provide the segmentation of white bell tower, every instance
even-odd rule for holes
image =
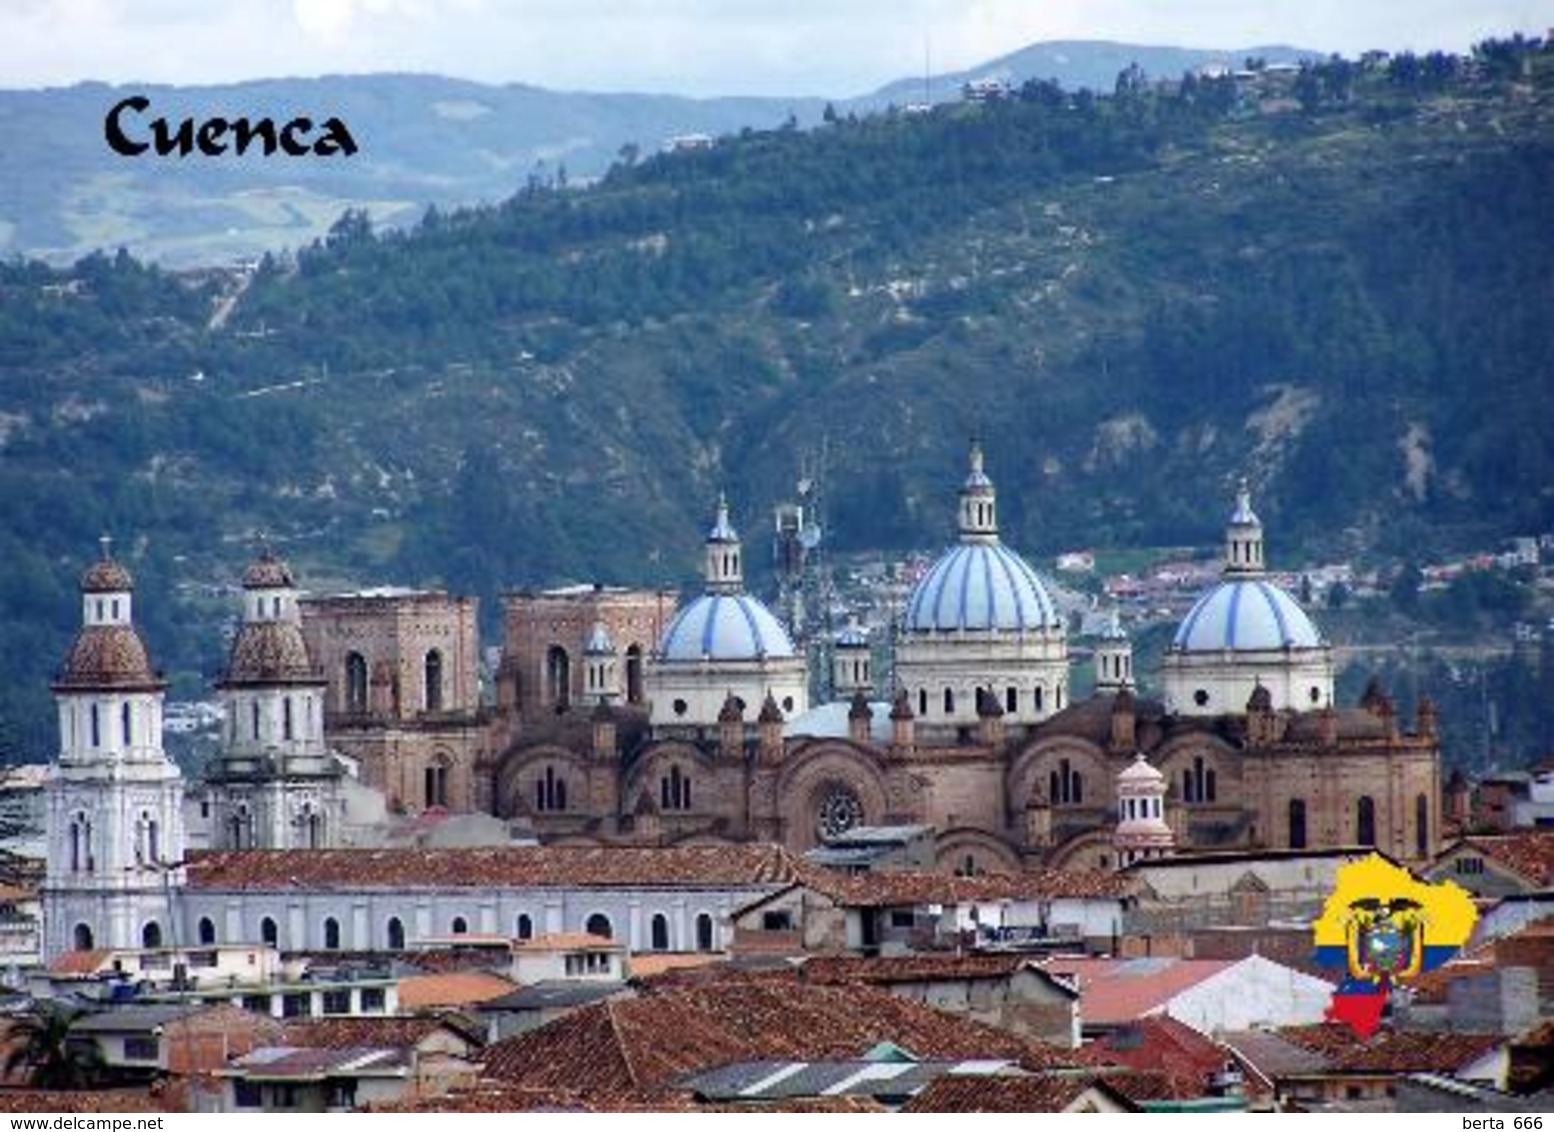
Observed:
[[[131,618],[132,578],[114,558],[105,536],[101,558],[82,576],[83,624],[52,686],[59,712],[60,751],[47,780],[47,866],[42,895],[45,960],[70,949],[159,947],[178,945],[173,902],[184,884],[183,777],[162,749],[162,708],[166,682],[154,672]]]

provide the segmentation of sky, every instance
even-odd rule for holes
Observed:
[[[0,0],[0,88],[41,87],[80,81],[214,83],[251,78],[387,71],[436,73],[494,83],[521,82],[560,89],[661,91],[694,95],[757,94],[855,95],[923,70],[925,45],[934,71],[960,70],[1044,39],[1112,39],[1144,44],[1216,48],[1277,44],[1356,55],[1367,49],[1462,51],[1488,35],[1547,32],[1554,24],[1554,0],[762,0],[67,0]]]

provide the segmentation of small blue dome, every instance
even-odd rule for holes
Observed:
[[[658,659],[669,661],[744,660],[793,657],[796,653],[787,632],[773,614],[757,599],[745,594],[704,594],[693,601],[676,615],[663,636]]]
[[[1276,585],[1264,580],[1225,580],[1199,599],[1182,622],[1173,640],[1172,648],[1177,650],[1215,652],[1226,650],[1252,651],[1291,648],[1318,648],[1324,644],[1321,635],[1293,597]]]
[[[1061,624],[1055,606],[1037,574],[1020,556],[998,542],[965,542],[948,550],[917,585],[908,601],[905,623],[906,631],[997,630],[1030,630],[1058,628]]]

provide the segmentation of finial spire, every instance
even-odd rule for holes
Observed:
[[[1262,524],[1252,507],[1247,477],[1243,475],[1238,480],[1234,509],[1227,523],[1224,568],[1227,574],[1260,574],[1264,569],[1264,554]]]
[[[715,521],[708,533],[706,542],[705,577],[709,593],[736,593],[742,590],[743,584],[740,539],[731,522],[726,497],[720,490]]]
[[[960,493],[959,516],[959,533],[962,541],[992,542],[997,540],[996,501],[994,487],[984,470],[984,458],[980,443],[973,437],[969,454],[969,471]]]
[[[109,534],[105,532],[99,536],[100,552],[102,561],[112,561],[112,549],[113,537]]]

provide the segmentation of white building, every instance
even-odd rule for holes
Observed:
[[[162,706],[166,683],[152,668],[132,618],[132,580],[127,570],[112,558],[105,538],[102,558],[82,576],[83,624],[52,687],[59,708],[60,750],[47,782],[47,866],[42,894],[45,957],[71,948],[161,946],[172,928],[173,893],[184,884],[183,778],[162,750]]]
[[[918,729],[973,727],[978,721],[978,691],[1001,708],[1005,724],[1033,724],[1063,709],[1067,700],[1068,654],[1064,623],[1045,585],[1025,559],[999,541],[995,487],[984,471],[982,450],[972,445],[969,474],[960,491],[957,543],[943,554],[917,584],[908,600],[896,652],[896,676],[916,715]]]
[[[644,676],[653,727],[715,727],[726,700],[732,699],[743,717],[771,700],[784,719],[803,714],[808,708],[808,676],[806,658],[796,650],[785,628],[762,602],[744,592],[741,542],[730,522],[726,501],[720,497],[715,521],[707,536],[704,566],[706,592],[684,607],[667,627]]]
[[[1262,522],[1251,508],[1249,492],[1243,479],[1227,529],[1222,580],[1197,601],[1181,623],[1163,659],[1164,700],[1168,711],[1191,716],[1211,716],[1243,712],[1256,689],[1266,689],[1272,710],[1308,711],[1333,704],[1334,668],[1331,649],[1294,598],[1266,576]]]

